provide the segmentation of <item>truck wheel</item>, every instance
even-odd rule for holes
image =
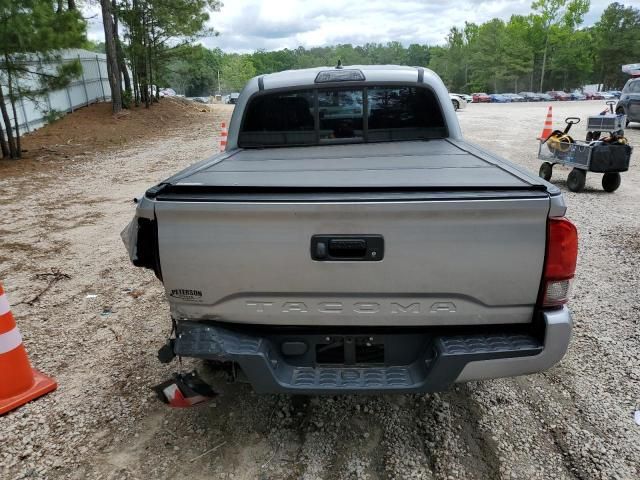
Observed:
[[[539,170],[539,177],[543,178],[544,180],[548,181],[551,179],[552,175],[552,170],[553,166],[551,163],[547,162],[543,162]]]
[[[452,100],[452,103],[455,111],[457,111],[459,108],[459,102],[455,100]]]
[[[607,192],[612,192],[616,191],[619,187],[621,183],[621,175],[616,172],[608,172],[603,175],[602,179],[602,183],[603,189]]]
[[[583,190],[585,186],[586,182],[586,172],[580,169],[574,168],[569,174],[567,180],[567,185],[570,191],[575,192],[579,192]]]

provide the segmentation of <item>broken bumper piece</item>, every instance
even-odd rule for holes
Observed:
[[[185,408],[195,406],[207,402],[216,396],[216,393],[198,376],[196,371],[188,373],[177,373],[170,379],[153,388],[160,400],[174,408]]]

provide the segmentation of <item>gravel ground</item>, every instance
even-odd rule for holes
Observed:
[[[154,400],[149,388],[179,367],[160,365],[154,355],[171,328],[161,286],[151,273],[130,266],[118,234],[133,215],[132,198],[154,182],[215,151],[214,127],[232,111],[221,106],[194,123],[154,141],[30,168],[28,174],[0,176],[0,272],[34,365],[58,379],[58,391],[0,418],[0,478],[141,479],[151,478],[236,479],[640,479],[640,427],[633,422],[633,412],[640,407],[640,303],[639,176],[640,128],[628,130],[628,138],[638,147],[618,193],[605,194],[600,187],[600,175],[590,173],[584,193],[566,193],[569,214],[580,230],[580,256],[571,305],[576,325],[569,353],[559,366],[539,375],[457,386],[449,392],[430,395],[410,395],[319,397],[256,396],[246,384],[227,385],[216,401],[196,409],[172,410]],[[537,171],[536,140],[546,115],[546,105],[471,105],[459,114],[465,136],[527,168]],[[554,104],[556,124],[567,115],[584,117],[600,110],[602,102]],[[567,169],[556,167],[553,179],[564,191]],[[575,137],[581,137],[585,128],[577,128]]]

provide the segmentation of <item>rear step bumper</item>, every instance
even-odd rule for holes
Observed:
[[[395,392],[401,393],[442,391],[450,387],[453,383],[535,373],[549,368],[559,362],[566,352],[571,334],[571,317],[567,308],[543,313],[545,328],[543,343],[533,336],[520,333],[503,333],[439,336],[430,339],[415,360],[406,365],[390,366],[327,365],[311,366],[290,364],[282,353],[279,344],[271,338],[244,334],[217,325],[188,321],[178,322],[177,336],[174,342],[175,355],[236,363],[240,366],[257,393],[317,394]]]

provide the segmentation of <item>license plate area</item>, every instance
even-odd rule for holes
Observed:
[[[385,365],[385,349],[384,342],[374,336],[366,335],[368,336],[335,336],[327,337],[322,341],[315,343],[315,363],[321,365]]]

